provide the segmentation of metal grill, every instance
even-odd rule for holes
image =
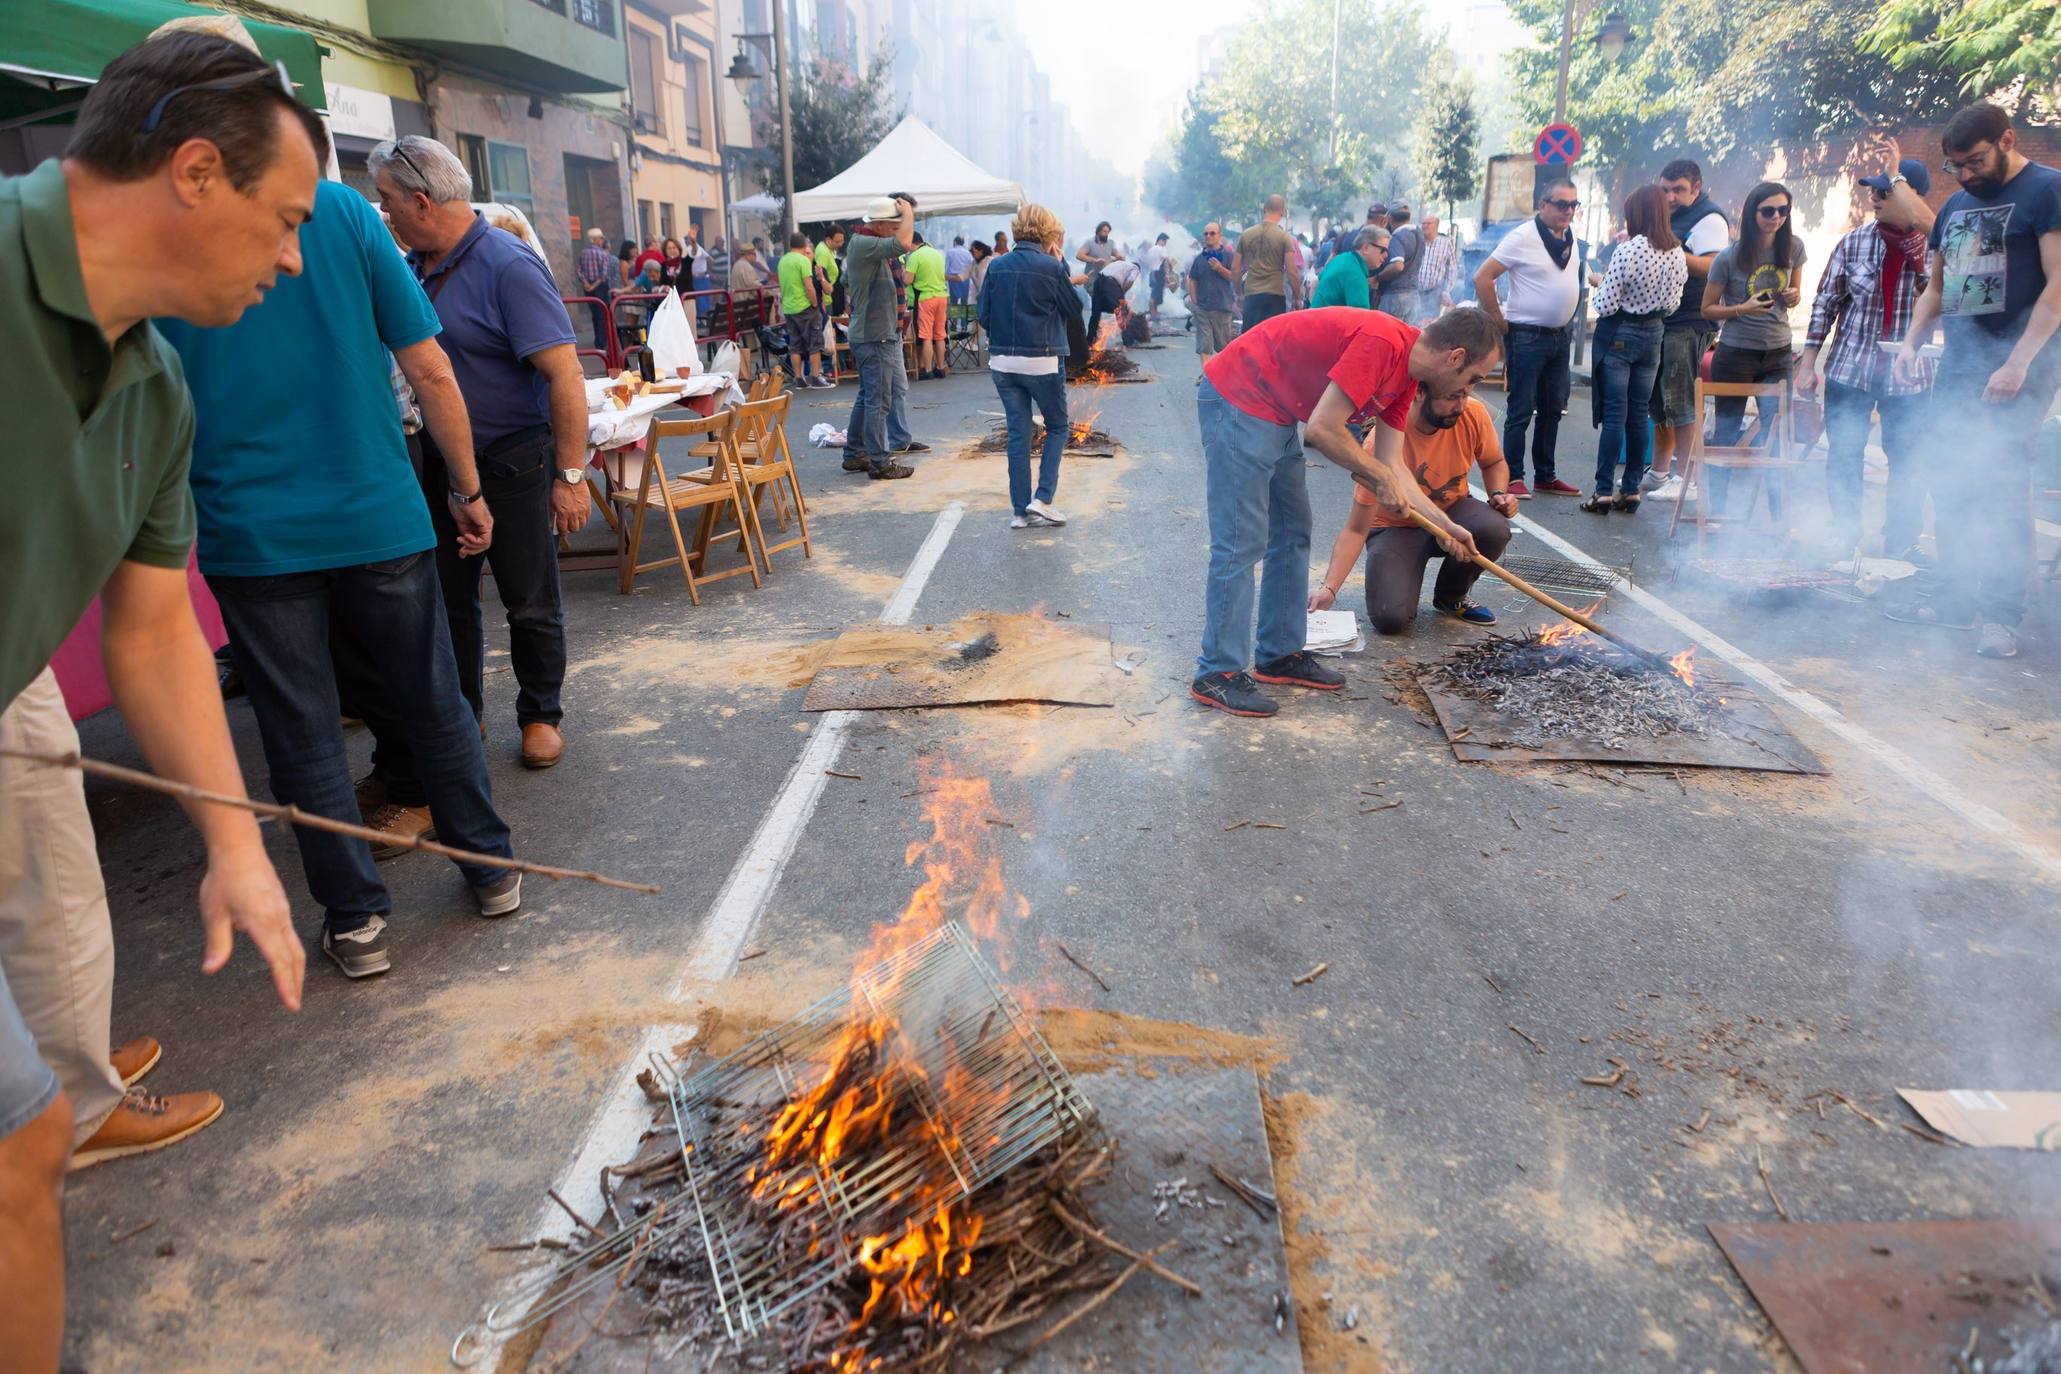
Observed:
[[[1536,586],[1569,599],[1600,599],[1606,597],[1619,581],[1629,581],[1630,566],[1593,565],[1552,557],[1513,555],[1497,560],[1501,566]]]
[[[695,1220],[701,1230],[727,1332],[734,1337],[756,1334],[784,1311],[853,1267],[864,1236],[897,1235],[947,1201],[962,1198],[1092,1121],[1093,1111],[1035,1027],[1006,993],[963,929],[955,921],[856,978],[855,984],[674,1086],[671,1094]],[[894,1145],[840,1163],[834,1172],[812,1164],[810,1186],[780,1213],[780,1231],[754,1216],[746,1170],[765,1162],[765,1124],[829,1072],[831,1055],[853,1017],[891,1017],[899,1026],[898,1053],[885,1065],[898,1118],[905,1109],[919,1116],[894,1131]],[[781,1243],[788,1226],[819,1244],[807,1247]],[[969,1087],[947,1094],[935,1090],[949,1075]]]

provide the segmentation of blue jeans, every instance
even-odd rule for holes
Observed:
[[[1600,391],[1601,426],[1595,475],[1595,493],[1608,496],[1616,477],[1620,494],[1635,497],[1651,456],[1650,404],[1661,355],[1663,320],[1633,322],[1617,320],[1606,347],[1600,339],[1596,370]],[[1623,465],[1621,479],[1616,471],[1621,460]]]
[[[1566,327],[1551,329],[1513,323],[1506,337],[1507,409],[1501,438],[1512,481],[1524,480],[1527,429],[1531,430],[1533,484],[1555,481],[1557,430],[1571,392],[1571,333]]]
[[[508,826],[495,812],[478,725],[461,692],[433,556],[427,551],[392,560],[325,570],[270,576],[207,578],[234,644],[262,741],[273,794],[282,803],[348,823],[361,820],[339,722],[338,659],[347,659],[346,675],[364,670],[394,709],[417,764],[440,839],[447,844],[499,856],[512,855]],[[331,930],[356,929],[371,915],[391,912],[391,901],[365,841],[297,826],[293,829],[310,893],[323,905]],[[467,883],[478,886],[503,877],[497,868],[459,864]]]
[[[1205,452],[1206,498],[1211,544],[1205,603],[1205,627],[1197,675],[1243,671],[1253,662],[1254,564],[1265,561],[1258,599],[1257,661],[1264,663],[1301,651],[1305,644],[1312,515],[1306,487],[1304,450],[1299,426],[1274,424],[1248,415],[1224,400],[1206,377],[1197,389],[1198,420]]]
[[[1841,543],[1849,547],[1859,541],[1862,522],[1865,454],[1873,413],[1880,412],[1882,443],[1888,465],[1883,536],[1884,556],[1896,557],[1916,543],[1922,529],[1923,507],[1928,485],[1919,467],[1923,461],[1929,394],[1881,395],[1826,379],[1823,400],[1827,445],[1826,474],[1830,509]]]
[[[858,375],[858,388],[848,425],[844,457],[862,457],[874,468],[883,468],[891,462],[894,451],[914,441],[907,419],[908,378],[901,343],[897,340],[855,343],[849,347]]]
[[[1008,465],[1012,509],[1016,515],[1024,514],[1030,499],[1050,503],[1055,495],[1063,453],[1070,432],[1064,375],[1057,370],[1049,374],[1033,375],[999,371],[990,371],[1006,416]],[[1033,494],[1030,466],[1033,402],[1042,416],[1047,431],[1041,452],[1037,484]]]

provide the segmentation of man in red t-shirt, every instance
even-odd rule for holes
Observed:
[[[1311,517],[1303,467],[1306,443],[1393,506],[1408,505],[1441,530],[1439,541],[1450,555],[1471,559],[1476,553],[1473,537],[1421,492],[1403,464],[1403,428],[1419,383],[1446,397],[1465,394],[1496,362],[1501,335],[1487,315],[1472,306],[1447,313],[1421,331],[1389,315],[1351,307],[1329,307],[1280,315],[1245,331],[1206,365],[1198,393],[1198,414],[1205,455],[1211,545],[1202,651],[1190,693],[1204,704],[1242,716],[1270,716],[1278,709],[1254,681],[1336,691],[1346,679],[1305,651]],[[1254,565],[1263,561],[1256,660],[1253,654]],[[1348,425],[1372,421],[1367,442],[1357,441]]]

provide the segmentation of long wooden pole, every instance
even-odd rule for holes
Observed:
[[[567,869],[454,848],[416,837],[404,837],[302,811],[296,806],[285,806],[229,795],[158,777],[153,774],[84,757],[75,752],[48,754],[0,747],[0,756],[53,767],[66,767],[178,798],[227,806],[301,826],[439,855],[468,863],[558,879],[576,879],[631,892],[658,894],[660,887],[610,877],[595,872]]]
[[[1672,671],[1672,666],[1666,658],[1636,645],[1598,623],[1582,612],[1573,609],[1478,552],[1473,560],[1506,582],[1563,617],[1652,665]],[[1405,512],[1414,523],[1435,536],[1442,536],[1442,531],[1415,509],[1405,506]]]

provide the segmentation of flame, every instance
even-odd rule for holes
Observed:
[[[1556,646],[1589,634],[1587,630],[1571,622],[1565,621],[1543,628],[1539,634],[1539,643],[1549,646]]]
[[[1684,685],[1691,688],[1695,687],[1695,677],[1694,662],[1696,654],[1696,647],[1691,645],[1668,659],[1671,670]]]

